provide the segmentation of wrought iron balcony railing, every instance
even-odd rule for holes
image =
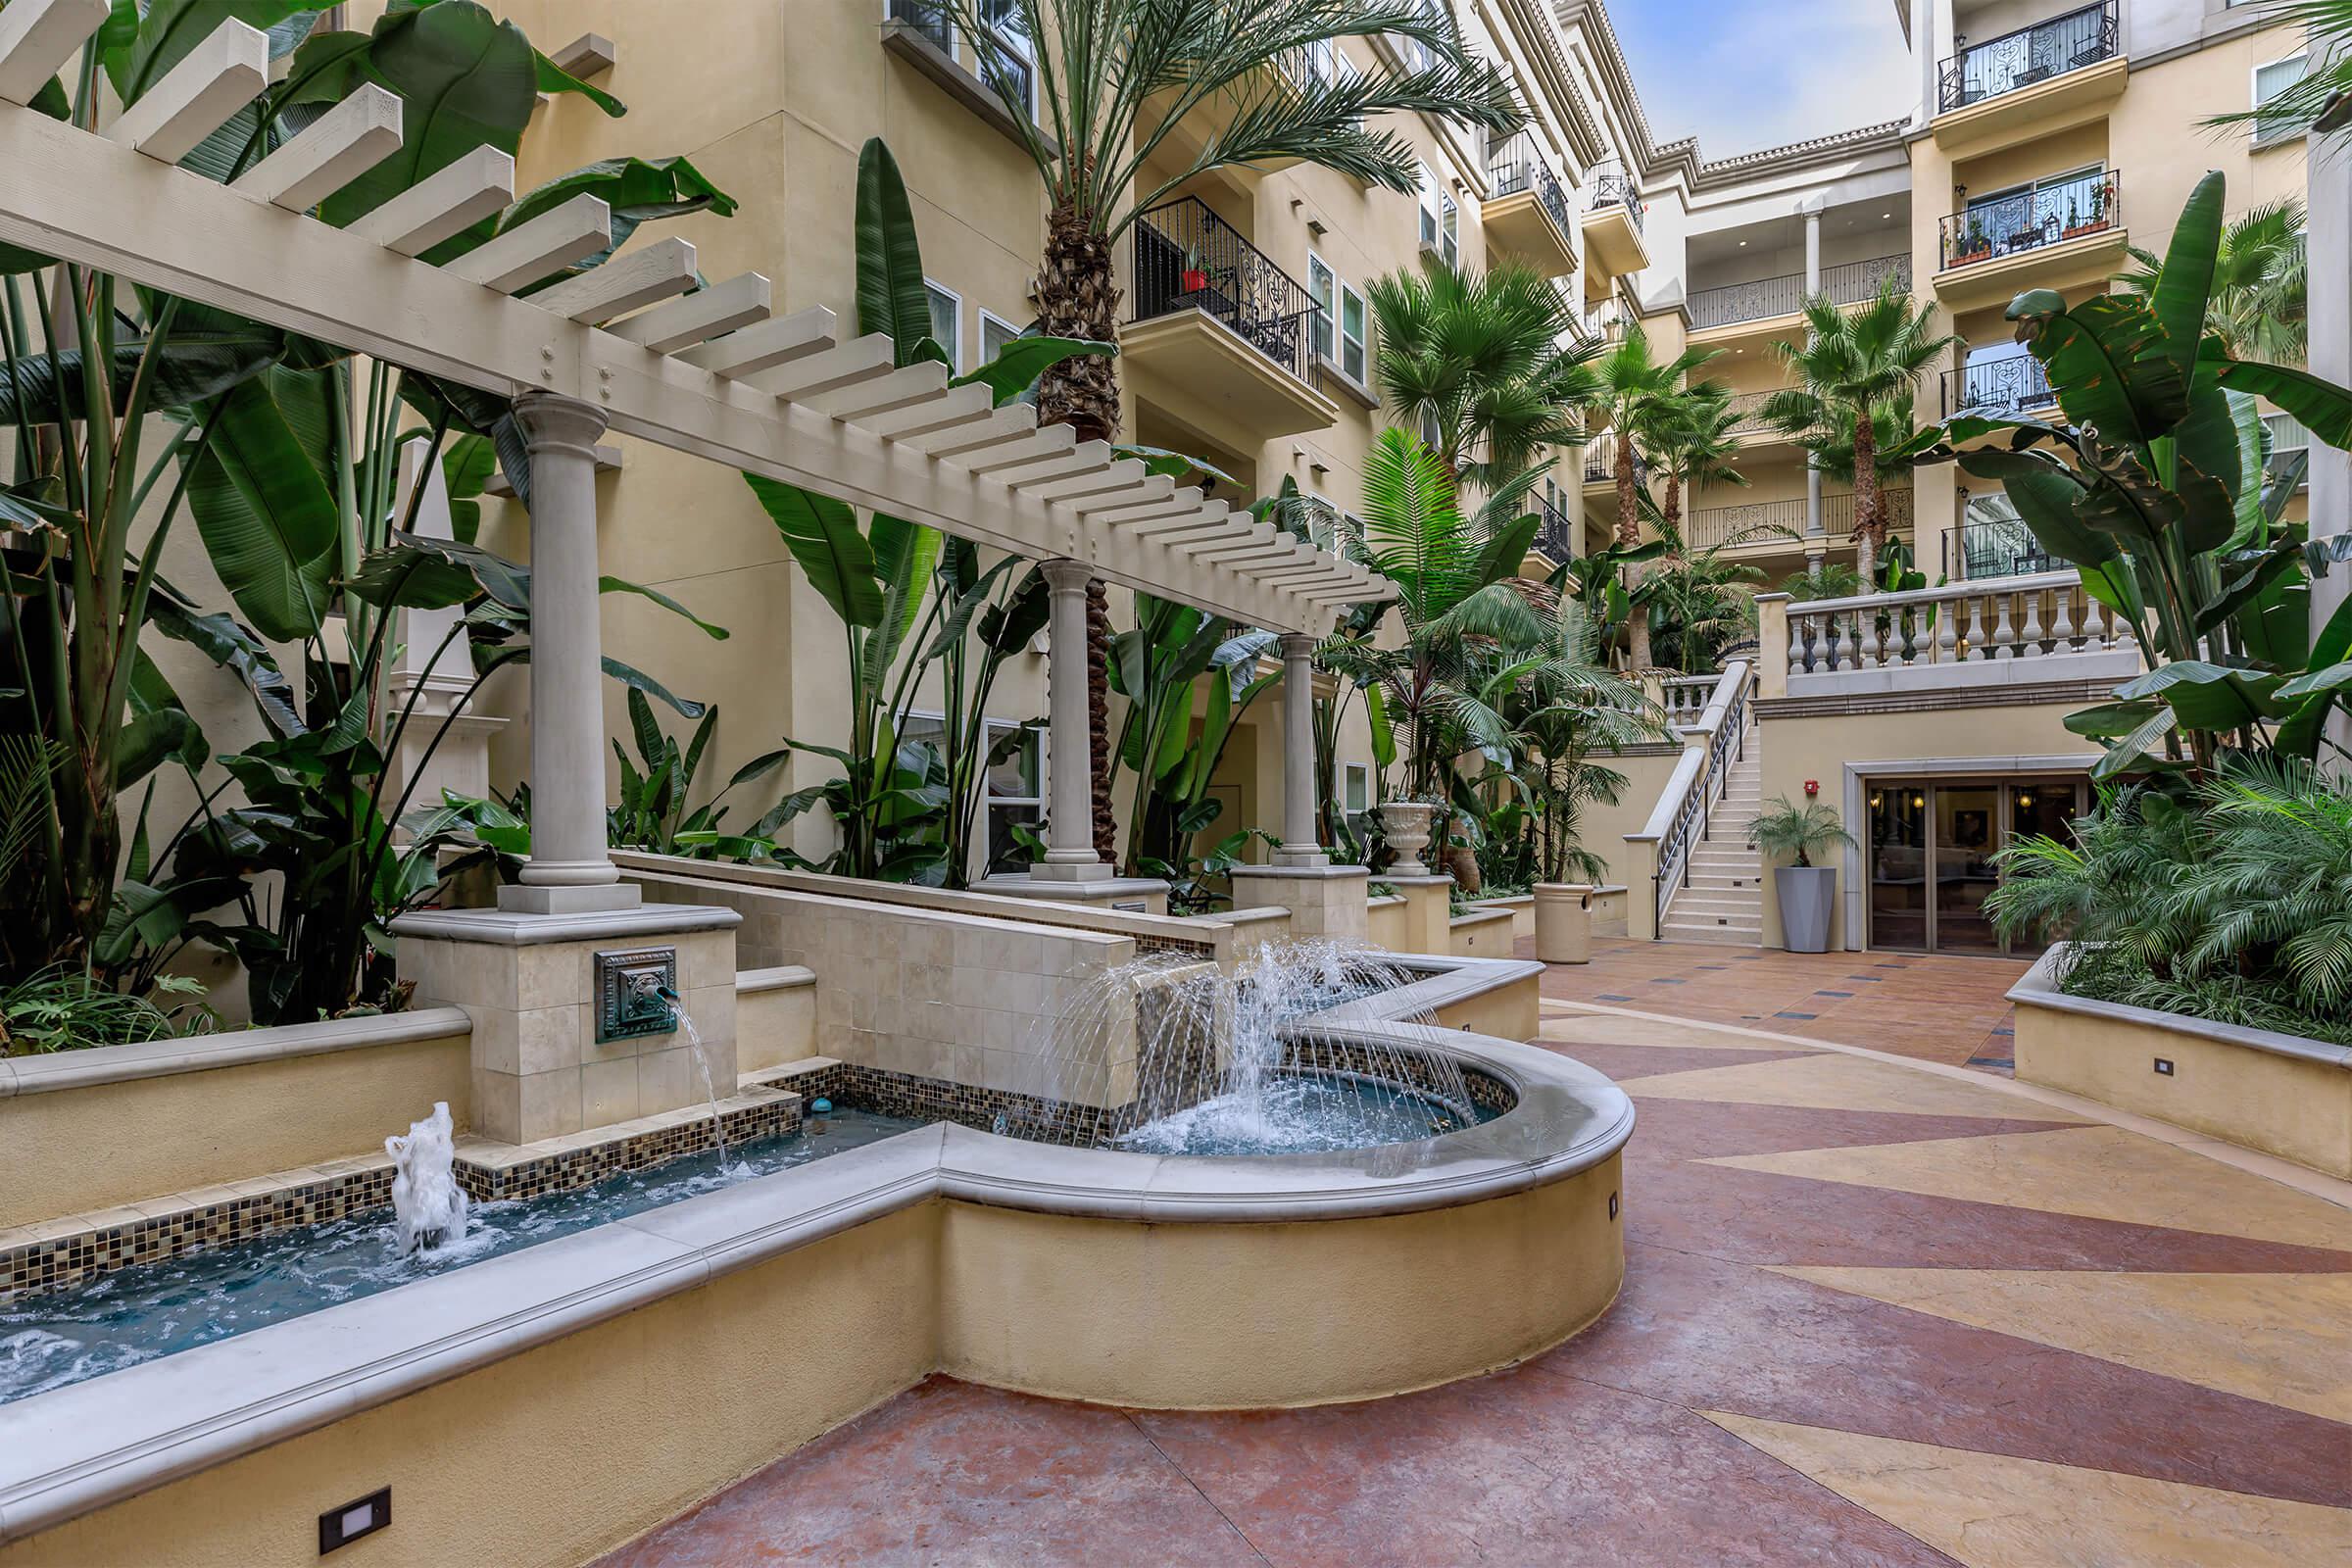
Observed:
[[[1807,535],[1807,499],[1801,496],[1781,500],[1694,510],[1685,515],[1682,532],[1688,545],[1694,550],[1722,546],[1750,533],[1757,537],[1742,542],[1764,543],[1774,536],[1772,530],[1781,530],[1780,538]],[[1851,534],[1854,526],[1856,498],[1849,491],[1824,495],[1822,538],[1841,540]],[[1884,514],[1890,530],[1908,534],[1914,521],[1913,492],[1907,488],[1883,491]]]
[[[1690,297],[1690,323],[1694,330],[1797,313],[1805,300],[1803,273],[1793,273],[1698,290]],[[1821,273],[1821,290],[1838,305],[1857,304],[1874,296],[1886,277],[1896,277],[1907,287],[1911,278],[1908,255],[1890,255],[1828,267]]]
[[[1490,186],[1495,199],[1531,190],[1574,250],[1573,231],[1566,190],[1540,152],[1532,132],[1522,130],[1490,154]]]
[[[1941,220],[1941,268],[1948,270],[2030,252],[2120,227],[2120,171],[2109,169],[2057,179],[1971,205],[1965,212],[1948,215]]]
[[[1623,209],[1637,233],[1643,229],[1643,208],[1641,196],[1630,176],[1620,167],[1604,166],[1594,172],[1592,177],[1592,193],[1587,205],[1588,212],[1597,212],[1614,207]]]
[[[1614,482],[1616,444],[1614,435],[1603,432],[1593,437],[1587,447],[1584,465],[1584,479],[1587,484]],[[1637,451],[1634,457],[1634,477],[1638,486],[1647,486],[1650,472],[1648,462]]]
[[[1308,379],[1313,321],[1321,309],[1307,289],[1261,253],[1198,198],[1185,197],[1140,214],[1134,225],[1135,319],[1139,321],[1199,308],[1301,381]]]
[[[1535,542],[1536,548],[1556,564],[1563,564],[1576,556],[1575,529],[1567,514],[1546,500],[1537,503],[1537,513],[1542,520]]]
[[[1736,434],[1761,433],[1774,428],[1761,418],[1760,414],[1763,404],[1776,394],[1772,389],[1734,394],[1729,403],[1730,409],[1741,416],[1732,428]]]
[[[1948,112],[2016,91],[2072,72],[2116,58],[2120,48],[2119,0],[2104,1],[1967,47],[1942,62],[1938,111]]]
[[[1975,581],[2054,570],[2053,561],[2022,519],[1998,518],[1963,523],[1956,533],[1942,536],[1942,571],[1947,579]]]
[[[2048,408],[2056,401],[2042,365],[2031,356],[2022,354],[1978,362],[1944,372],[1942,377],[1943,405],[1946,418],[1966,414],[1994,417],[2016,417],[2030,411]]]

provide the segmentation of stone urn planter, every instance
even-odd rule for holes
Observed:
[[[1828,948],[1832,912],[1837,887],[1837,873],[1835,867],[1783,865],[1774,869],[1775,886],[1782,921],[1785,948],[1791,953],[1823,954]]]
[[[1544,963],[1584,964],[1590,961],[1593,886],[1582,884],[1538,884],[1533,888],[1537,957]]]
[[[1434,807],[1428,802],[1397,801],[1385,803],[1379,808],[1386,841],[1396,857],[1386,873],[1394,876],[1416,877],[1432,874],[1420,858],[1431,842],[1431,822]]]

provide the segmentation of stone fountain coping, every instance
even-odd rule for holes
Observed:
[[[455,1006],[435,1006],[389,1014],[366,1015],[299,1024],[251,1028],[0,1060],[0,1099],[82,1088],[373,1047],[468,1036],[472,1027],[469,1015]]]
[[[1493,1121],[1422,1142],[1340,1152],[1266,1156],[1171,1156],[1038,1144],[940,1123],[382,1293],[15,1402],[6,1408],[13,1441],[0,1448],[0,1544],[564,1337],[659,1299],[937,1198],[1061,1215],[1164,1223],[1263,1223],[1353,1218],[1457,1206],[1562,1179],[1612,1158],[1632,1135],[1633,1102],[1592,1069],[1545,1050],[1442,1028],[1324,1015],[1306,1025],[1322,1035],[1362,1035],[1450,1053],[1513,1085],[1520,1103]],[[1444,972],[1388,996],[1397,1004],[1424,986],[1484,989],[1530,965],[1501,960],[1444,960]]]

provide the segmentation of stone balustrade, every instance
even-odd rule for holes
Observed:
[[[1850,694],[1876,691],[1951,689],[2071,679],[2128,678],[2143,665],[2132,623],[2087,595],[2072,568],[1912,591],[1805,602],[1779,593],[1759,595],[1760,694],[1767,697]]]

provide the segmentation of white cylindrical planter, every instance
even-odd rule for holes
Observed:
[[[1538,884],[1533,888],[1537,957],[1544,963],[1584,964],[1591,960],[1592,885],[1582,884]]]
[[[1431,842],[1430,824],[1434,808],[1429,802],[1386,802],[1379,808],[1386,841],[1396,858],[1387,869],[1390,874],[1411,877],[1430,875],[1429,868],[1420,858]]]

